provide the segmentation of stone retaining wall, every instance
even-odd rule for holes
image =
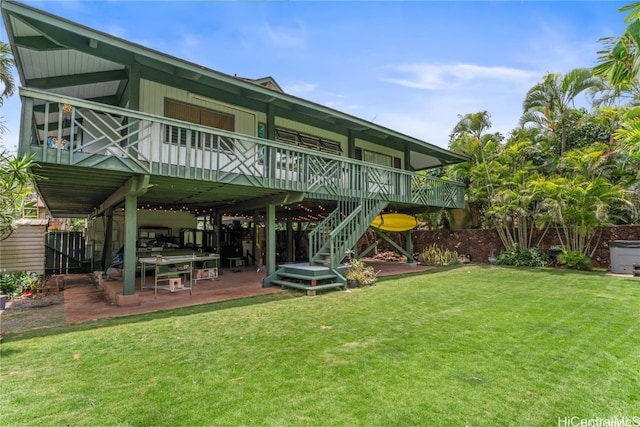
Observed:
[[[468,254],[474,262],[487,262],[488,257],[493,254],[498,255],[504,248],[495,229],[475,229],[453,230],[443,229],[441,230],[418,230],[413,232],[413,243],[415,252],[420,252],[426,247],[434,243],[439,247],[454,250],[461,255]],[[602,233],[598,247],[592,259],[594,266],[608,268],[610,264],[610,253],[608,242],[616,240],[640,240],[640,225],[622,225],[602,228]],[[539,245],[545,252],[552,246],[561,244],[555,229],[550,229],[540,241],[541,232],[535,230],[532,241],[532,246]],[[392,239],[404,248],[404,238],[397,233],[391,233]],[[395,250],[388,244],[382,241],[377,250]],[[367,247],[366,241],[361,240],[360,248]]]

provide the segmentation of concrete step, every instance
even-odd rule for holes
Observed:
[[[302,283],[298,283],[285,280],[275,279],[270,283],[279,285],[284,288],[292,288],[306,291],[309,296],[309,292],[313,292],[319,290],[331,289],[344,288],[344,285],[340,283],[329,283],[313,286],[309,284]]]
[[[302,274],[291,273],[286,271],[282,272],[278,272],[278,276],[285,278],[289,278],[303,280],[307,281],[314,280],[320,280],[335,279],[336,275],[332,273],[311,276]]]

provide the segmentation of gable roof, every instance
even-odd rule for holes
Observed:
[[[278,84],[273,77],[269,76],[268,76],[256,79],[252,79],[244,78],[244,80],[248,81],[261,86],[283,93],[285,93],[284,91]]]
[[[131,42],[14,1],[3,0],[0,4],[7,32],[22,85],[82,99],[86,99],[112,105],[131,107],[131,100],[137,101],[137,95],[131,86],[132,77],[139,77],[178,87],[225,102],[260,111],[275,107],[279,116],[343,134],[351,132],[357,137],[398,150],[408,149],[411,169],[418,170],[466,161],[466,157],[393,130],[348,114],[283,92],[272,77],[250,80],[235,77]]]

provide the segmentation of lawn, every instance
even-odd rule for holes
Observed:
[[[382,426],[481,425],[556,426],[583,420],[622,420],[640,425],[640,280],[549,269],[518,269],[490,266],[465,266],[459,268],[381,281],[377,286],[348,292],[332,291],[318,296],[219,304],[7,336],[0,346],[0,425],[345,425]]]

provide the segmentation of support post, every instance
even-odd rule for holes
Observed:
[[[286,223],[287,231],[286,229],[287,247],[287,262],[295,262],[294,256],[293,233],[293,225],[291,217],[287,217]]]
[[[413,257],[413,252],[412,231],[410,230],[406,232],[405,231],[406,247],[406,253],[412,255],[410,256],[407,255],[407,263],[414,263],[415,261]]]
[[[400,252],[406,256],[408,264],[413,262],[413,254],[412,250],[413,246],[411,241],[411,237],[409,233],[408,239],[406,244],[407,248],[403,248],[395,242],[385,233],[377,228],[373,228],[376,234],[383,240],[390,244]],[[369,248],[368,249],[364,252],[368,252]]]
[[[32,137],[33,115],[33,98],[27,97],[21,97],[22,106],[21,111],[21,123],[18,147],[18,154],[22,156],[29,153],[29,147]],[[43,140],[44,148],[45,157],[46,155],[47,137],[46,132]]]
[[[137,219],[137,194],[133,193],[126,196],[125,201],[125,218],[124,271],[123,278],[124,284],[123,295],[133,295],[135,292],[135,276],[137,263],[136,254]]]
[[[266,214],[265,218],[266,226],[266,263],[267,275],[274,273],[276,269],[276,232],[275,204],[268,204],[266,208]]]
[[[259,210],[254,210],[252,221],[253,223],[252,242],[252,254],[255,261],[257,267],[260,267],[260,261],[262,253],[261,246],[259,228]]]
[[[217,209],[214,214],[215,218],[215,226],[214,224],[215,230],[215,236],[213,244],[214,244],[215,249],[218,254],[221,254],[221,244],[222,222],[222,215]]]
[[[104,241],[102,257],[102,269],[105,271],[110,267],[111,263],[111,259],[113,255],[113,209],[110,207],[105,210],[105,216]]]

